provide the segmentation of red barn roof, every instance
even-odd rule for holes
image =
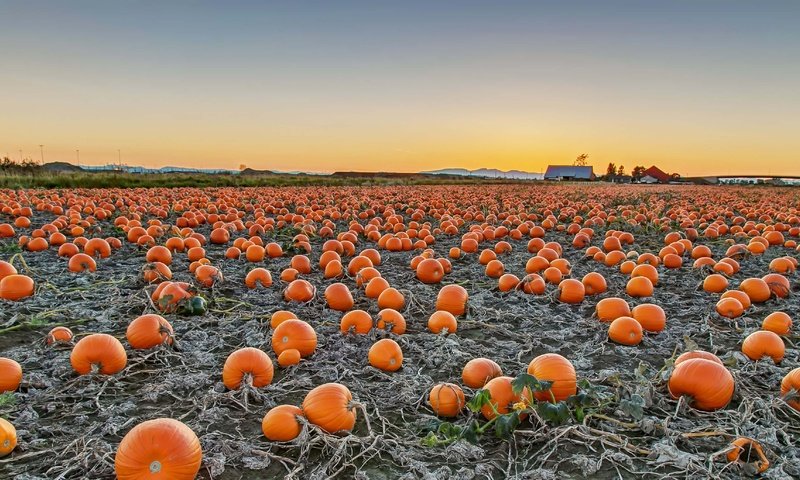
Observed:
[[[648,175],[656,179],[660,182],[664,182],[665,183],[671,181],[671,176],[661,170],[657,166],[652,166],[644,171],[644,175]]]

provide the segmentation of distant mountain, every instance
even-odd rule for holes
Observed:
[[[83,169],[67,162],[62,162],[58,161],[56,162],[51,162],[45,163],[41,166],[45,171],[58,172],[79,172]]]
[[[431,171],[425,171],[419,173],[431,175],[454,175],[475,177],[488,178],[516,179],[519,180],[539,180],[543,179],[543,173],[527,172],[516,170],[504,171],[496,169],[491,169],[483,168],[475,170],[469,170],[461,168],[450,168]]]

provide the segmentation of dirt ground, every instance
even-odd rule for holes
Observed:
[[[425,330],[439,287],[418,282],[408,265],[415,252],[382,252],[381,274],[406,295],[408,333],[395,337],[404,351],[404,366],[397,373],[384,373],[369,366],[366,353],[373,342],[387,334],[376,329],[367,335],[342,335],[339,330],[340,313],[327,308],[321,294],[329,283],[315,267],[323,239],[313,238],[315,273],[303,277],[317,286],[317,299],[305,305],[284,302],[278,275],[289,264],[290,256],[263,262],[277,281],[271,289],[247,290],[242,280],[252,264],[224,259],[222,247],[207,247],[209,258],[224,271],[225,282],[201,293],[209,300],[209,313],[196,317],[165,315],[175,329],[178,349],[159,347],[148,352],[128,349],[128,368],[113,377],[75,375],[69,363],[69,347],[45,348],[43,337],[53,325],[68,325],[77,335],[105,331],[123,340],[127,323],[141,314],[154,312],[139,274],[146,253],[125,242],[122,250],[99,263],[95,274],[72,274],[54,249],[41,253],[22,253],[37,282],[37,295],[21,303],[0,302],[0,355],[16,359],[26,372],[19,392],[1,397],[0,416],[14,421],[20,444],[12,456],[0,460],[0,477],[23,479],[113,478],[113,457],[119,441],[134,425],[148,418],[169,417],[181,420],[195,431],[204,447],[200,479],[315,478],[527,478],[741,478],[751,474],[716,455],[736,436],[749,436],[761,442],[772,464],[762,478],[800,478],[800,415],[778,398],[780,380],[799,363],[796,335],[787,339],[786,359],[778,366],[768,361],[751,362],[740,353],[741,342],[769,313],[782,309],[797,319],[800,295],[756,305],[734,322],[722,318],[713,311],[717,296],[697,289],[705,274],[686,265],[678,271],[659,268],[660,280],[652,299],[631,299],[624,294],[626,278],[616,270],[583,258],[583,251],[564,247],[576,279],[593,270],[605,274],[610,291],[575,306],[557,303],[551,297],[499,292],[472,255],[456,261],[444,283],[461,283],[470,292],[469,310],[455,334],[435,335]],[[461,367],[472,357],[488,357],[497,361],[508,376],[523,373],[532,357],[549,352],[557,352],[572,360],[579,377],[602,389],[609,403],[600,416],[555,427],[532,416],[509,441],[486,435],[475,445],[462,440],[448,446],[426,447],[421,440],[441,422],[426,404],[428,391],[436,382],[460,382]],[[293,368],[277,368],[273,383],[247,399],[239,392],[227,392],[221,381],[221,368],[229,353],[245,345],[262,349],[271,355],[269,317],[275,310],[289,309],[316,329],[319,343],[316,353]],[[361,413],[352,436],[333,437],[307,427],[296,441],[286,444],[269,443],[261,434],[261,417],[273,406],[285,403],[299,405],[310,388],[332,380],[347,385],[369,414],[369,428]],[[670,398],[666,388],[668,366],[677,354],[698,347],[718,354],[736,377],[736,393],[729,407],[713,413],[700,412]],[[591,317],[597,301],[610,295],[628,298],[632,305],[652,301],[667,311],[667,329],[632,348],[608,342],[606,325]],[[770,259],[795,252],[776,246],[762,256],[749,258],[731,281],[731,289],[747,277],[765,275]],[[513,252],[502,257],[507,271],[522,276],[527,258],[526,239],[512,242]],[[657,252],[663,244],[663,233],[638,231],[632,250]],[[185,256],[176,256],[171,267],[176,280],[192,281]],[[347,278],[358,307],[377,314],[377,306]],[[636,394],[645,401],[640,419],[619,405]],[[460,237],[441,235],[433,249],[443,257]],[[571,246],[571,235],[549,231],[546,238]],[[727,246],[720,241],[709,243],[716,258],[722,257]],[[106,223],[106,234],[122,236]],[[35,225],[51,219],[33,217]],[[197,229],[208,236],[208,225]],[[373,245],[362,241],[358,250]],[[455,423],[467,423],[466,414]]]

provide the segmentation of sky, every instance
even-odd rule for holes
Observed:
[[[800,175],[800,7],[798,1],[513,1],[324,1],[268,2],[0,0],[0,156],[40,158],[40,144],[46,161],[69,161],[99,165],[121,160],[129,165],[267,169],[327,172],[342,170],[411,172],[450,167],[516,169],[540,173],[549,164],[569,164],[582,152],[600,173],[610,161],[627,167],[655,164],[666,171],[690,175],[770,174]]]

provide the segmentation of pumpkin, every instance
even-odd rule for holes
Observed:
[[[170,251],[167,247],[163,246],[154,246],[149,249],[146,254],[146,262],[160,262],[166,265],[170,265],[172,261],[172,255]]]
[[[302,357],[307,357],[314,353],[317,345],[317,335],[313,328],[307,323],[301,320],[295,319],[287,319],[278,325],[274,330],[272,337],[272,347],[276,355],[280,355],[284,350],[295,349],[299,351]]]
[[[429,397],[429,404],[436,415],[441,417],[450,418],[454,418],[462,411],[466,404],[464,393],[460,387],[451,383],[439,383],[432,388]]]
[[[718,314],[727,318],[731,318],[731,319],[740,317],[744,312],[744,308],[740,301],[735,298],[729,297],[727,298],[721,298],[717,303],[715,307]]]
[[[283,322],[283,321],[291,319],[297,319],[297,316],[293,313],[289,311],[283,310],[279,310],[274,312],[271,316],[270,324],[271,328],[275,328]]]
[[[428,258],[423,260],[416,266],[416,277],[425,284],[435,284],[441,282],[444,275],[444,269],[440,262],[439,263],[436,259]]]
[[[775,273],[770,273],[761,278],[768,286],[772,294],[780,298],[785,298],[791,293],[791,286],[789,280],[783,275]]]
[[[646,303],[637,306],[632,309],[631,315],[635,320],[639,322],[644,330],[650,332],[660,332],[665,328],[666,320],[666,315],[664,311],[660,306],[653,304]]]
[[[35,286],[34,282],[29,276],[18,274],[12,274],[6,276],[0,280],[0,299],[14,301],[18,301],[31,296],[34,294]]]
[[[209,288],[223,281],[223,277],[222,273],[218,268],[211,265],[200,265],[195,272],[195,277],[199,284],[207,288]]]
[[[23,373],[22,369],[19,363],[12,359],[3,357],[0,357],[0,393],[16,391],[20,384]]]
[[[348,333],[352,330],[354,333],[361,334],[367,334],[373,328],[373,320],[369,313],[363,310],[353,310],[346,313],[342,318],[340,322],[340,331],[343,333]]]
[[[324,295],[328,305],[331,309],[339,311],[348,311],[353,307],[354,301],[349,289],[342,283],[333,283],[326,288]]]
[[[147,263],[142,269],[142,274],[143,280],[147,283],[157,283],[166,280],[170,280],[172,277],[172,273],[168,266],[161,262]]]
[[[340,261],[336,260],[332,260],[325,265],[324,270],[324,278],[328,279],[333,278],[337,278],[342,277],[344,272],[343,267]]]
[[[10,275],[14,275],[18,273],[15,267],[11,263],[4,261],[0,260],[0,280]]]
[[[72,341],[73,336],[73,332],[69,328],[62,326],[57,326],[50,330],[45,339],[46,345],[51,345],[55,343],[68,343]]]
[[[632,317],[623,316],[612,321],[609,327],[608,336],[610,340],[623,345],[632,346],[638,345],[642,341],[643,330],[641,324]]]
[[[789,335],[792,325],[792,321],[790,316],[783,312],[773,312],[765,318],[762,324],[762,329],[765,330],[771,331],[779,335]]]
[[[111,247],[109,243],[105,240],[100,238],[93,238],[88,240],[84,248],[84,253],[88,255],[93,257],[106,258],[111,255]]]
[[[302,410],[308,421],[317,426],[327,433],[334,433],[343,431],[348,432],[354,428],[356,419],[356,409],[352,404],[352,394],[346,386],[336,383],[327,383],[316,387],[307,394],[302,403]]]
[[[585,297],[585,288],[583,283],[576,279],[565,279],[559,283],[558,287],[559,295],[559,299],[561,302],[573,304],[581,303]]]
[[[356,276],[361,269],[374,266],[370,258],[363,256],[357,256],[352,258],[348,264],[347,271],[350,276]]]
[[[652,265],[647,263],[643,263],[634,267],[630,274],[632,278],[639,277],[644,277],[648,278],[651,282],[653,286],[658,284],[659,277],[657,269]]]
[[[631,310],[629,304],[624,299],[616,297],[610,297],[600,300],[597,304],[595,313],[598,319],[603,322],[610,322],[622,316],[631,316]]]
[[[406,323],[405,319],[401,313],[393,309],[387,308],[388,309],[383,309],[379,312],[376,324],[376,328],[381,329],[389,329],[390,332],[398,335],[406,332]]]
[[[640,277],[634,277],[629,280],[626,286],[626,293],[632,297],[648,297],[652,296],[654,289],[651,280],[646,277],[642,276]]]
[[[745,339],[742,345],[742,353],[752,360],[757,361],[765,357],[769,357],[777,364],[781,362],[785,354],[785,346],[783,341],[776,333],[766,330],[761,330],[752,333]]]
[[[278,357],[278,364],[282,367],[286,367],[298,364],[301,359],[301,355],[299,351],[295,349],[287,349],[282,352]]]
[[[532,273],[525,276],[521,281],[522,291],[527,294],[541,295],[545,293],[546,289],[546,283],[542,277],[536,273]]]
[[[248,288],[253,289],[257,288],[259,285],[263,287],[271,287],[273,284],[271,274],[266,268],[259,267],[249,271],[245,278],[245,284]]]
[[[290,266],[302,274],[309,274],[312,272],[311,261],[307,256],[303,255],[294,255],[290,262]]]
[[[128,432],[119,444],[115,457],[115,472],[119,480],[140,480],[145,478],[179,480],[195,480],[200,468],[202,459],[202,449],[198,438],[190,428],[181,422],[170,418],[159,418],[140,423]]]
[[[751,307],[751,301],[749,296],[744,292],[740,290],[728,290],[721,295],[721,299],[729,298],[733,298],[737,300],[741,303],[743,309],[746,310]]]
[[[703,282],[703,290],[707,292],[714,293],[720,293],[726,290],[728,286],[728,280],[723,275],[717,274],[711,274],[706,277]]]
[[[726,457],[729,463],[737,463],[752,464],[757,472],[762,473],[767,470],[770,464],[759,443],[749,438],[740,437],[732,441]]]
[[[700,358],[709,360],[719,364],[724,365],[722,361],[715,355],[711,353],[705,351],[699,350],[694,350],[685,352],[678,356],[674,362],[674,367],[681,363],[688,360],[696,358]]]
[[[90,373],[96,367],[98,372],[105,375],[112,375],[124,369],[127,363],[127,355],[123,346],[115,337],[102,333],[95,333],[81,338],[73,348],[70,357],[70,361],[73,368],[80,376]]]
[[[403,309],[405,305],[405,298],[396,288],[389,287],[382,291],[378,297],[378,306],[380,309],[391,308],[398,311]]]
[[[249,381],[251,385],[257,388],[263,387],[269,385],[273,378],[274,370],[272,361],[266,353],[256,348],[250,347],[246,347],[237,350],[231,353],[227,358],[223,366],[222,375],[223,384],[230,390],[238,390],[244,380]]]
[[[787,398],[786,400],[789,405],[796,410],[800,411],[800,367],[791,370],[782,380],[781,385],[781,397],[788,397],[792,392],[793,396],[791,399]]]
[[[511,385],[513,378],[506,376],[500,376],[492,379],[486,383],[483,389],[489,392],[490,400],[481,407],[481,412],[485,419],[490,420],[494,418],[499,414],[502,415],[510,412],[514,405],[521,402],[527,405],[531,404],[533,400],[530,390],[526,388],[518,394],[514,393]],[[522,414],[519,418],[524,419],[528,415]]]
[[[607,283],[605,277],[601,274],[597,272],[590,272],[585,275],[581,281],[583,283],[586,295],[595,295],[603,293],[607,291]]]
[[[709,411],[717,410],[725,407],[729,404],[734,392],[735,385],[733,377],[728,370],[722,364],[703,358],[691,358],[676,365],[669,378],[668,389],[671,396],[676,399],[685,395],[690,397],[690,405],[697,409]]]
[[[284,292],[284,298],[286,301],[307,302],[311,301],[314,297],[316,290],[308,281],[300,279],[295,279],[290,282]]]
[[[156,314],[147,314],[136,318],[129,324],[126,333],[126,337],[131,347],[135,349],[149,349],[162,344],[172,345],[173,341],[173,330],[169,322],[161,316]]]
[[[370,365],[380,370],[393,372],[402,367],[403,355],[401,347],[393,339],[384,338],[374,343],[370,348],[368,354],[368,358]]]
[[[455,316],[459,316],[465,313],[468,300],[468,295],[466,289],[459,285],[453,284],[442,287],[437,295],[436,304],[436,309],[447,311]]]
[[[265,437],[271,441],[286,442],[293,440],[298,437],[302,429],[297,417],[303,417],[303,412],[299,407],[292,405],[278,405],[267,412],[262,421],[262,431]]]
[[[3,418],[0,418],[0,458],[5,457],[13,451],[17,444],[17,436],[15,427],[10,422]]]
[[[477,389],[482,387],[490,380],[496,377],[502,376],[502,371],[499,365],[492,360],[485,358],[475,358],[467,362],[462,371],[462,380],[464,384],[471,388]]]
[[[752,303],[762,303],[768,301],[771,295],[771,291],[769,286],[763,279],[757,278],[749,278],[742,281],[739,286],[739,289],[747,294]]]
[[[499,291],[504,292],[512,291],[516,289],[520,282],[519,278],[515,275],[506,273],[498,279],[498,287]]]
[[[566,400],[568,397],[577,393],[577,382],[575,369],[569,360],[559,354],[551,353],[536,356],[529,364],[526,372],[539,380],[552,382],[551,388],[547,391],[538,391],[532,392],[537,401],[551,401],[555,398],[555,402]]]
[[[433,313],[428,320],[428,327],[431,332],[438,334],[446,329],[448,333],[455,333],[457,329],[457,320],[453,314],[444,310],[440,310]]]

